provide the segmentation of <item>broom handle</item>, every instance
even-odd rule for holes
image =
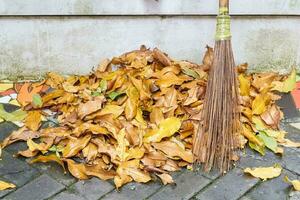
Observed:
[[[229,1],[230,0],[219,0],[219,7],[227,7],[228,9]]]
[[[219,13],[220,13],[228,14],[229,6],[229,0],[219,0]],[[224,12],[224,8],[227,12],[225,13]]]

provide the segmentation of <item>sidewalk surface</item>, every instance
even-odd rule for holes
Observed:
[[[152,182],[147,184],[131,183],[122,187],[120,191],[116,191],[112,182],[104,181],[94,178],[84,181],[78,181],[69,174],[64,174],[62,168],[55,163],[46,163],[28,164],[25,158],[14,158],[13,155],[19,150],[26,149],[26,143],[17,143],[11,145],[3,150],[0,165],[0,180],[11,182],[17,185],[16,189],[10,190],[0,191],[0,199],[15,200],[39,200],[43,199],[64,200],[96,200],[100,199],[115,200],[139,200],[144,199],[163,200],[192,199],[215,200],[232,200],[236,199],[247,200],[282,200],[287,199],[300,200],[300,192],[295,192],[290,185],[283,181],[283,177],[287,174],[290,179],[300,179],[300,149],[290,148],[286,148],[283,156],[281,157],[269,152],[263,157],[249,149],[245,149],[241,154],[241,158],[234,169],[230,171],[224,176],[220,176],[218,172],[213,172],[206,174],[200,171],[193,171],[184,170],[171,174],[177,185],[170,185],[164,186],[158,181]],[[285,95],[279,103],[285,114],[285,118],[281,125],[282,129],[288,131],[287,138],[300,142],[300,129],[295,128],[300,125],[300,115],[290,95]],[[242,170],[246,167],[271,166],[276,163],[279,163],[283,168],[282,176],[266,181],[262,181],[244,174]],[[13,131],[19,127],[9,122],[2,122],[0,125],[0,142]],[[6,107],[7,110],[14,110],[10,107]]]

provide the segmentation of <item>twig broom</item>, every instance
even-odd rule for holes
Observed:
[[[238,109],[238,85],[231,43],[230,22],[230,18],[228,10],[229,4],[228,0],[219,0],[219,14],[217,17],[216,38],[214,50],[214,57],[212,66],[210,70],[206,92],[200,124],[198,130],[194,136],[193,143],[193,147],[194,161],[202,163],[205,171],[209,171],[213,168],[219,168],[223,173],[231,168],[231,159],[237,149],[238,143],[238,134],[240,126],[240,115]]]

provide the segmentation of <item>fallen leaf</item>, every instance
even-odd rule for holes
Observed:
[[[291,183],[296,191],[300,191],[300,181],[298,180],[290,180],[287,175],[286,177],[285,175],[284,179],[287,183]]]
[[[276,90],[277,91],[286,93],[291,91],[295,88],[296,84],[296,70],[297,69],[293,68],[289,76],[283,81],[282,82],[278,81],[273,82],[274,86],[272,89],[272,90]]]
[[[69,142],[67,144],[64,148],[62,152],[63,156],[64,157],[66,158],[71,157],[75,155],[80,151],[87,145],[91,138],[91,135],[85,135],[85,136],[78,138],[70,138]]]
[[[73,176],[81,180],[89,179],[88,178],[88,177],[86,173],[86,169],[84,164],[80,163],[76,163],[76,162],[70,159],[66,159],[67,165],[68,165],[68,169]]]
[[[174,157],[179,157],[184,160],[190,163],[194,162],[193,161],[193,156],[191,152],[192,151],[188,151],[184,149],[183,149],[175,143],[170,141],[165,141],[158,143],[154,143],[152,144],[154,148],[160,150],[166,154],[167,156]]]
[[[27,117],[25,119],[25,123],[26,127],[33,131],[37,131],[39,128],[41,123],[42,117],[41,113],[39,112],[41,111],[36,110],[34,111],[29,111]]]
[[[271,107],[266,110],[266,111],[261,114],[261,118],[263,119],[266,124],[272,126],[273,128],[277,128],[279,125],[280,120],[281,118],[281,114],[279,109],[277,105],[272,105]]]
[[[102,96],[98,96],[100,97],[96,97],[95,100],[92,100],[85,103],[79,105],[78,110],[78,115],[81,117],[79,118],[83,118],[88,115],[101,109],[102,107],[102,103],[103,103],[105,98]]]
[[[253,169],[247,168],[243,170],[245,171],[243,172],[248,173],[255,177],[262,179],[264,181],[268,179],[274,178],[280,176],[280,175],[282,171],[282,167],[278,165],[274,165],[273,167],[263,167],[251,168]]]
[[[263,113],[264,111],[265,113],[266,107],[267,105],[270,100],[270,98],[268,94],[260,94],[256,96],[252,103],[252,113],[255,114],[259,115]]]
[[[17,186],[11,183],[5,182],[0,180],[0,191],[8,189],[11,189],[16,187]]]
[[[174,183],[174,181],[171,175],[164,173],[162,174],[158,174],[156,175],[160,178],[164,185]]]
[[[26,117],[27,113],[21,109],[19,109],[15,111],[11,112],[7,112],[4,108],[2,104],[0,104],[0,118],[4,119],[5,121],[9,121],[13,122],[17,121],[21,121]]]
[[[30,161],[30,163],[43,162],[43,163],[50,162],[55,162],[62,166],[62,167],[64,171],[65,174],[66,172],[66,170],[63,162],[59,157],[58,158],[56,154],[51,154],[44,156],[45,155],[40,155],[36,158],[34,158],[34,159]]]
[[[250,83],[249,79],[242,74],[241,73],[238,77],[240,85],[240,94],[243,96],[249,96],[250,90]]]
[[[18,93],[17,99],[20,104],[24,106],[32,102],[33,98],[34,95],[39,93],[43,87],[43,85],[40,85],[36,87],[31,88],[32,85],[29,83],[24,83],[20,89]]]
[[[160,142],[163,138],[172,136],[172,135],[180,129],[181,123],[180,119],[179,119],[175,117],[170,117],[172,118],[168,118],[160,122],[158,129],[153,129],[148,132],[144,137],[144,142],[148,143],[153,142]]]

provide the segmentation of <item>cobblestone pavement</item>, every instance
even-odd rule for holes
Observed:
[[[0,198],[7,200],[39,200],[43,199],[60,200],[96,200],[100,199],[111,200],[139,200],[143,199],[162,200],[192,199],[215,200],[232,200],[236,199],[247,200],[279,200],[290,199],[295,200],[300,199],[300,192],[295,192],[288,184],[283,181],[283,177],[287,175],[292,179],[300,178],[300,149],[289,148],[285,148],[285,152],[283,157],[277,156],[269,152],[263,157],[249,149],[245,149],[241,154],[241,160],[237,163],[236,167],[223,176],[216,172],[206,174],[199,171],[193,172],[186,170],[174,173],[173,177],[177,184],[164,186],[157,180],[148,184],[131,183],[126,185],[119,191],[115,189],[113,183],[108,181],[104,181],[94,178],[84,181],[78,181],[68,174],[64,174],[62,169],[55,163],[46,163],[28,164],[25,158],[14,158],[13,155],[19,150],[26,149],[26,144],[22,143],[17,143],[10,146],[3,151],[0,163],[0,180],[11,182],[18,186],[12,190],[0,191]],[[278,162],[283,168],[283,172],[281,176],[264,182],[244,174],[242,169],[246,167],[265,166],[270,166]],[[291,105],[288,98],[284,98],[284,101],[280,103],[284,110],[286,118],[281,127],[288,132],[288,138],[295,140],[300,141],[300,130],[290,125],[291,122],[300,122],[300,114],[294,109],[290,109]],[[18,127],[12,123],[4,122],[0,124],[0,141]]]

